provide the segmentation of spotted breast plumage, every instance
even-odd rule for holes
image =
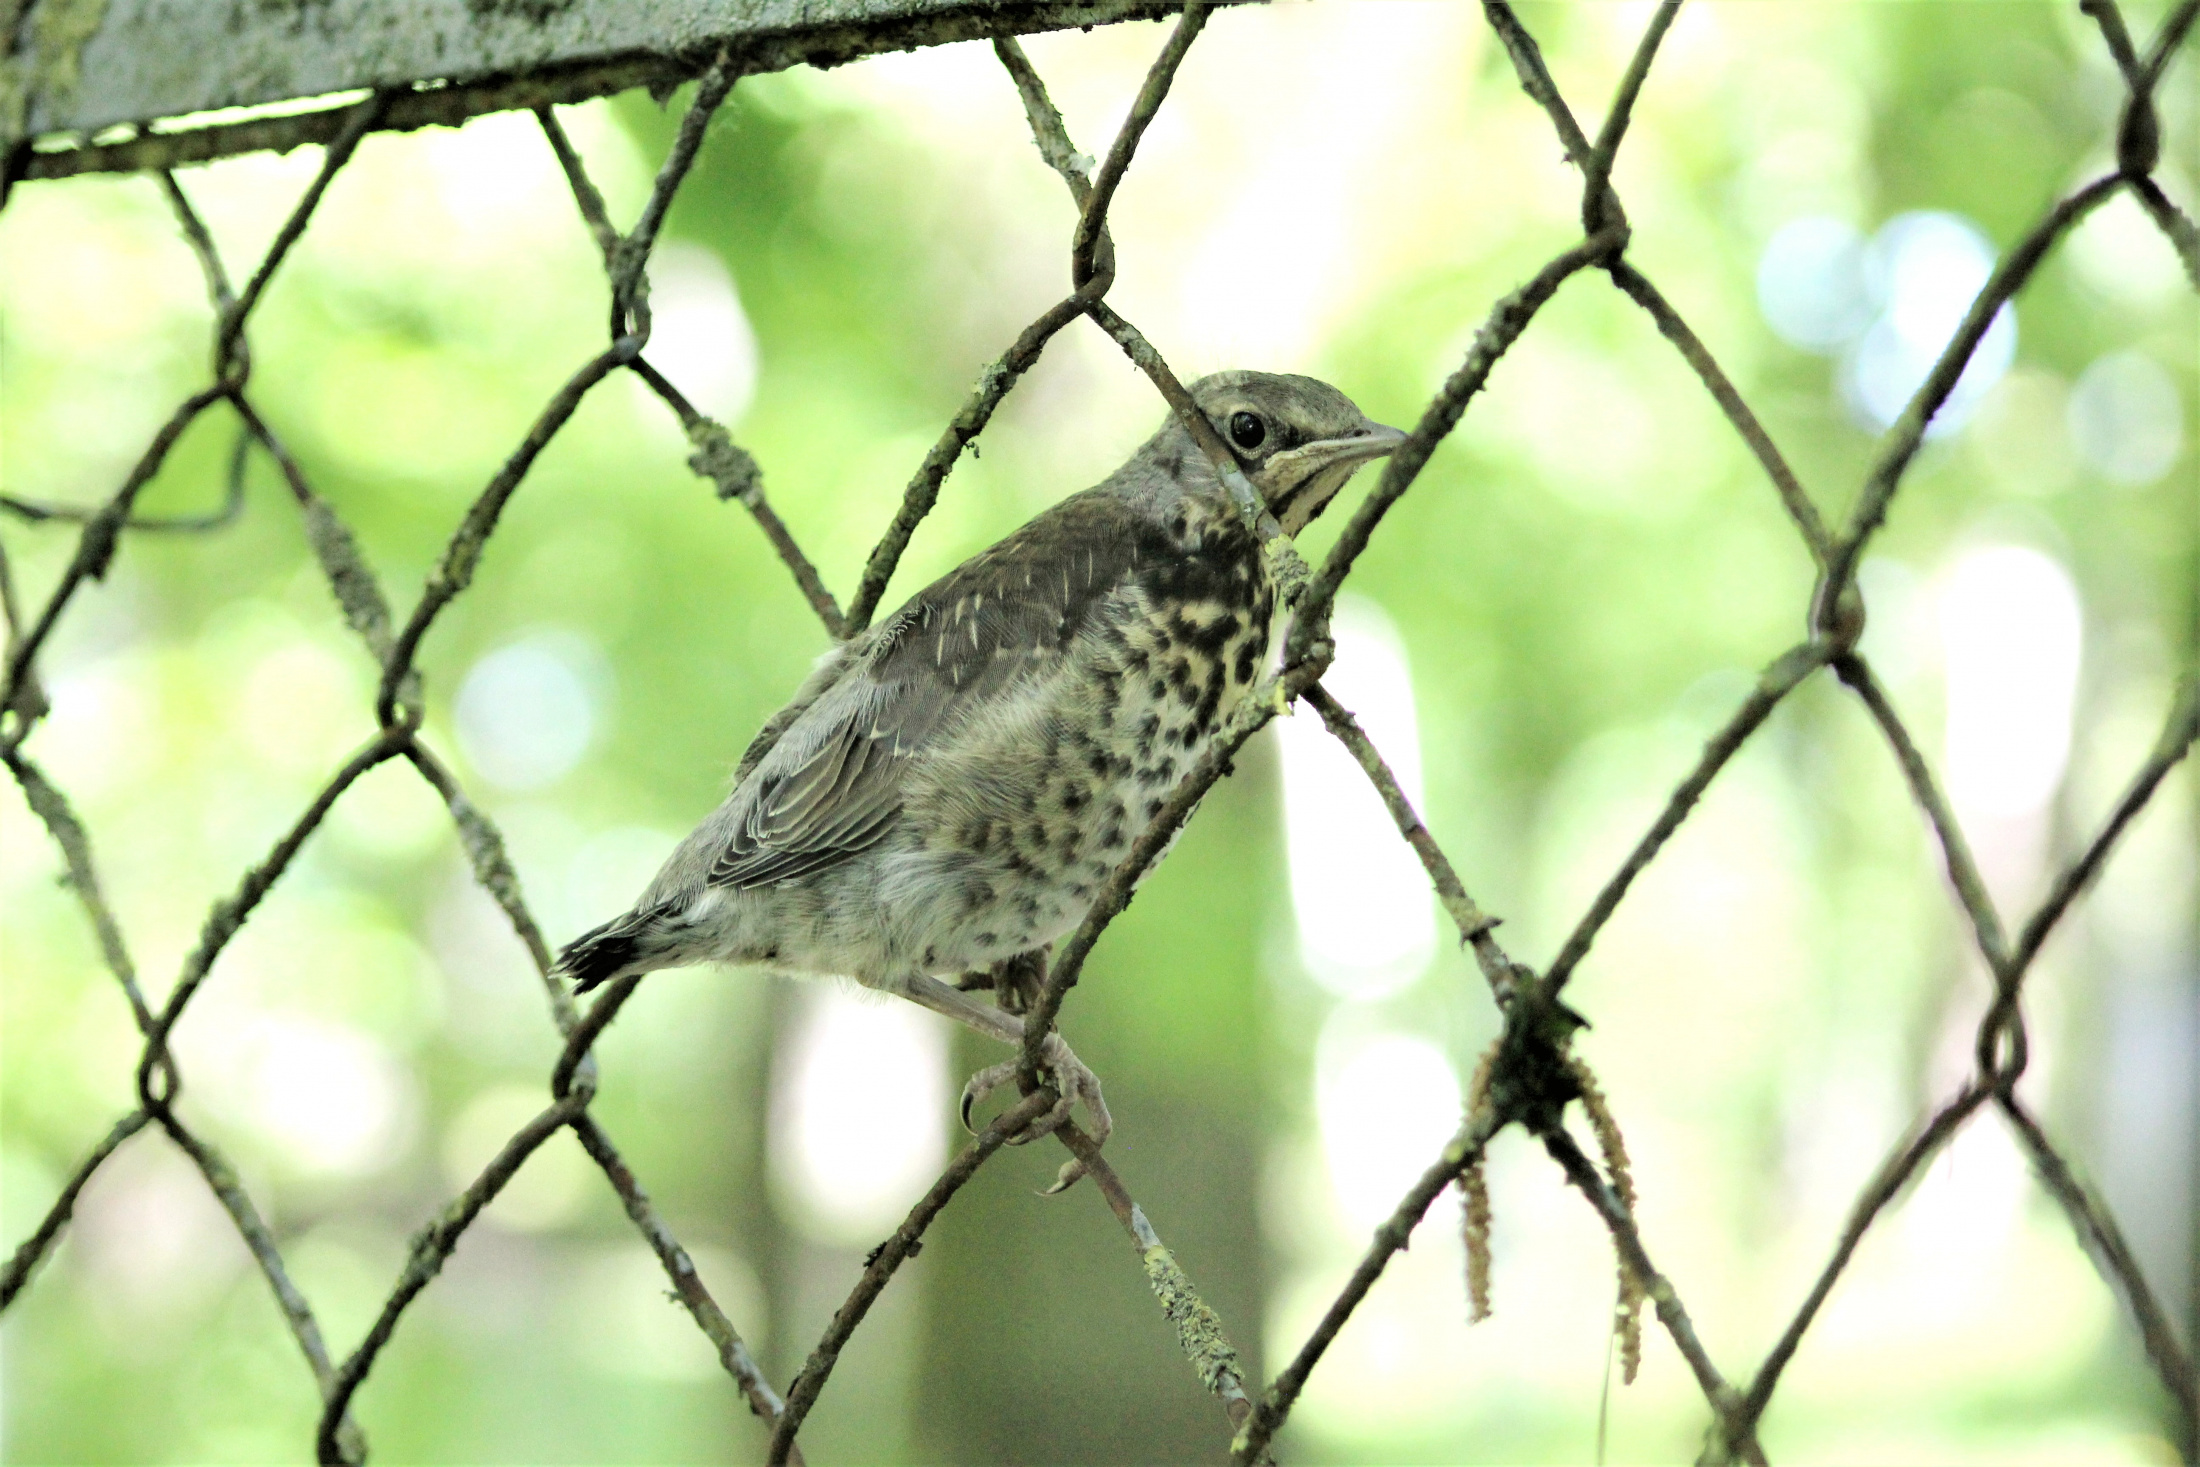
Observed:
[[[1266,656],[1274,593],[1256,540],[1187,430],[1173,418],[1104,482],[1063,501],[922,591],[878,625],[832,649],[741,758],[732,793],[675,851],[631,911],[575,939],[558,961],[579,989],[650,970],[716,959],[845,977],[914,1000],[1008,1043],[1022,1042],[1014,985],[1004,980],[1002,1006],[986,1005],[942,977],[1024,967],[1084,917],[1100,887],[1260,675]],[[1402,435],[1368,420],[1342,393],[1312,378],[1234,371],[1201,379],[1191,393],[1288,533],[1302,528],[1363,463],[1390,451]],[[1055,1035],[1045,1049],[1063,1100],[1055,1119],[1081,1100],[1107,1128],[1098,1082]],[[965,1101],[1006,1076],[999,1067],[974,1079]]]

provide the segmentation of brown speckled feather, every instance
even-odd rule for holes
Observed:
[[[748,812],[709,871],[707,885],[740,889],[807,875],[845,860],[885,838],[901,811],[900,786],[911,760],[957,720],[1017,681],[1053,672],[1094,616],[1159,547],[1120,497],[1097,488],[1072,497],[922,591],[886,622],[851,646],[838,671],[754,764],[759,784]]]

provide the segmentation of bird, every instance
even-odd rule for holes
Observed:
[[[678,846],[631,908],[563,947],[555,968],[581,993],[627,976],[714,960],[843,978],[917,1003],[996,1040],[1023,1045],[1023,1017],[1053,941],[1079,924],[1117,865],[1249,693],[1265,667],[1276,593],[1256,536],[1183,422],[1173,415],[1110,476],[1060,502],[920,591],[890,616],[831,648],[740,757],[730,793]],[[1369,419],[1342,391],[1311,377],[1238,370],[1203,376],[1188,391],[1287,535],[1303,530],[1362,465],[1388,454],[1406,435]],[[1097,1076],[1051,1031],[1040,1053],[1059,1100],[1015,1140],[1049,1133],[1084,1103],[1101,1143],[1113,1128]],[[1015,1074],[1014,1059],[971,1076],[961,1114]],[[1069,1163],[1055,1190],[1083,1169]]]

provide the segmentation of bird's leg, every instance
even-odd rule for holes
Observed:
[[[987,991],[994,993],[996,1004],[1007,1013],[1019,1015],[1027,1012],[1036,1001],[1044,983],[1048,948],[1043,946],[1002,960],[984,969],[967,972],[958,976],[952,986],[963,993]]]
[[[1045,983],[1049,946],[1042,946],[1003,960],[990,970],[998,1007],[1011,1014],[1020,1015],[1027,1013],[1037,1001]]]
[[[1053,1109],[1011,1140],[1017,1145],[1050,1133],[1068,1119],[1077,1103],[1083,1103],[1094,1119],[1094,1139],[1102,1144],[1113,1129],[1097,1075],[1075,1055],[1057,1033],[1049,1032],[1041,1045],[1042,1062],[1061,1098]],[[1020,1047],[1024,1041],[1024,1021],[1017,1016],[980,1003],[953,986],[924,974],[909,974],[879,986],[996,1039]],[[964,1087],[960,1111],[967,1128],[972,1107],[988,1093],[1014,1078],[1019,1062],[1013,1059],[974,1074]],[[1082,1168],[1073,1162],[1064,1166],[1064,1172],[1082,1175]],[[1057,1183],[1057,1190],[1076,1178],[1072,1175]]]

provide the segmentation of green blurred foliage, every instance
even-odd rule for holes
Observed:
[[[1549,305],[1377,536],[1351,584],[1398,627],[1413,676],[1430,824],[1519,957],[1544,962],[1761,665],[1800,637],[1814,566],[1746,448],[1643,313],[1588,275]],[[1891,760],[1852,699],[1820,682],[1781,708],[1620,911],[1573,992],[1636,1159],[1646,1231],[1720,1361],[1738,1373],[1768,1347],[1884,1149],[1955,1073],[1986,990]],[[1238,364],[1314,372],[1387,421],[1411,422],[1496,300],[1578,236],[1577,180],[1468,9],[1334,6],[1223,13],[1197,48],[1114,213],[1123,305],[1185,374]],[[981,46],[741,82],[671,212],[666,245],[728,270],[757,343],[754,397],[732,426],[796,536],[843,597],[917,463],[982,366],[1065,287],[1069,204],[1028,145],[1013,90]],[[423,644],[428,732],[504,830],[532,907],[555,942],[622,907],[827,642],[763,537],[695,475],[664,407],[618,377],[596,390],[527,476],[468,590]],[[1616,175],[1636,230],[1631,252],[1722,360],[1831,520],[1844,512],[1874,455],[1828,359],[1780,341],[1758,309],[1757,262],[1781,224],[1824,213],[1866,232],[1910,209],[1961,213],[2000,249],[2109,155],[2118,93],[2096,35],[2067,6],[1691,6],[1655,70]],[[406,768],[363,778],[222,960],[177,1035],[190,1115],[234,1157],[338,1350],[368,1327],[417,1229],[538,1105],[555,1038],[524,951],[471,881],[440,805]],[[1332,1179],[1319,1072],[1338,1034],[1411,1034],[1467,1073],[1496,1020],[1449,943],[1399,992],[1358,1001],[1325,991],[1296,956],[1272,744],[1262,737],[1095,953],[1063,1026],[1110,1086],[1117,1164],[1258,1373],[1291,1352],[1365,1239]],[[462,511],[601,336],[609,301],[595,251],[531,118],[366,140],[253,321],[254,399],[406,608]],[[1965,429],[1926,446],[1866,569],[1873,655],[1936,756],[1941,694],[1931,597],[1952,555],[1989,540],[2038,546],[2067,565],[2084,602],[2086,659],[2053,849],[2066,854],[2103,814],[2195,653],[2200,555],[2194,304],[2166,244],[2121,200],[2056,252],[2019,302],[2017,362]],[[77,804],[147,986],[162,993],[205,916],[371,727],[374,670],[340,625],[277,474],[254,455],[241,520],[215,535],[138,535],[64,621],[43,662],[56,710],[26,746]],[[1035,1147],[981,1171],[857,1337],[804,1437],[814,1461],[1169,1461],[1218,1455],[1224,1434],[1096,1198],[1032,1199],[1058,1159]],[[1782,1460],[2156,1461],[2166,1418],[2120,1313],[2043,1197],[1928,1183],[1869,1243],[1767,1418]],[[356,1403],[380,1461],[746,1460],[762,1441],[591,1165],[564,1136],[533,1159],[410,1312]],[[237,1237],[175,1149],[148,1134],[117,1155],[0,1335],[9,1461],[262,1461],[297,1457],[316,1411],[312,1385]],[[1495,1153],[1498,1317],[1467,1333],[1450,1199],[1323,1365],[1282,1447],[1287,1461],[1579,1461],[1592,1446],[1610,1286],[1609,1245],[1540,1157],[1511,1137]],[[810,993],[755,973],[657,975],[602,1040],[601,1119],[782,1386],[861,1264],[790,1205],[772,1120]],[[202,284],[151,181],[23,184],[0,217],[0,433],[10,494],[95,504],[206,366]],[[8,1240],[27,1234],[83,1151],[129,1103],[136,1037],[43,832],[15,794],[0,800],[0,1165]],[[2178,774],[2033,987],[2038,1099],[2096,1173],[2119,1185],[2144,1158],[2116,1128],[2119,1022],[2194,1001],[2194,779]],[[888,604],[1106,470],[1160,417],[1152,392],[1082,324],[1012,396],[914,540]],[[493,656],[562,647],[589,737],[569,768],[532,785],[479,767],[461,689]],[[2072,448],[2064,405],[2090,363],[2136,350],[2172,380],[2189,444],[2153,484],[2112,485]],[[1098,153],[1162,32],[1145,24],[1031,41],[1081,146]],[[317,162],[310,151],[183,172],[235,275],[245,274]],[[565,119],[618,220],[634,217],[686,96],[569,108]],[[1596,115],[1647,13],[1637,6],[1523,6],[1577,112]],[[1642,1382],[1612,1400],[1614,1461],[1691,1455],[1703,1410],[1677,1354],[1653,1336]],[[190,429],[141,506],[176,514],[219,502],[234,429],[217,412]],[[2190,1191],[2115,1190],[2168,1287],[2193,1275]],[[2164,82],[2165,185],[2188,204],[2200,157],[2189,61]],[[73,549],[65,530],[6,522],[9,573],[35,606]],[[2188,1161],[2195,1108],[2171,1088],[2143,1096]],[[958,1039],[947,1086],[994,1053]],[[316,1110],[316,1064],[350,1087]]]

